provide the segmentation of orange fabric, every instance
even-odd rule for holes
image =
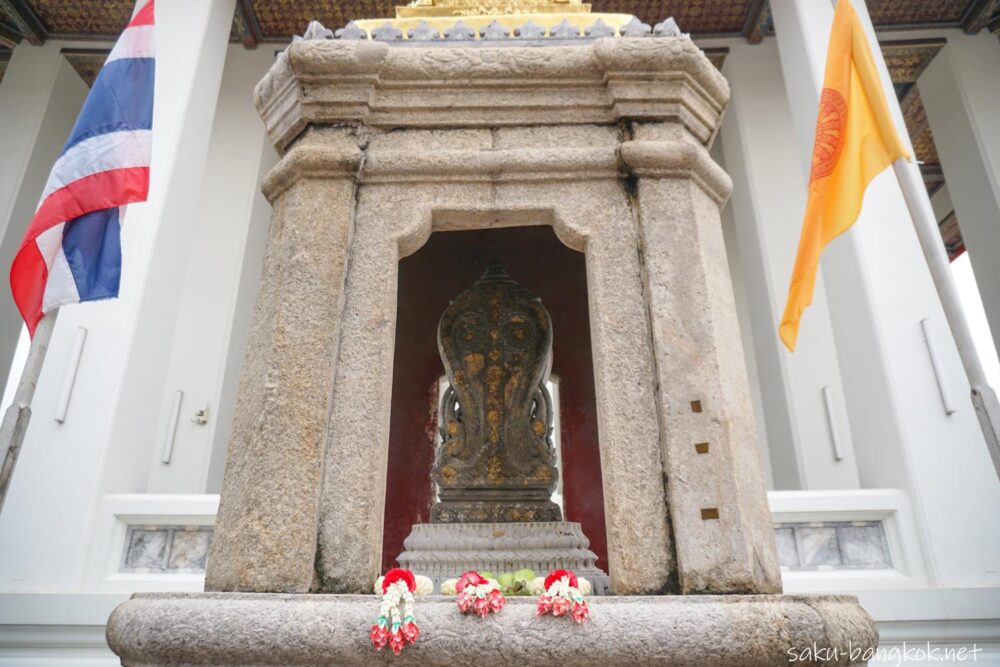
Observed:
[[[785,309],[779,328],[779,336],[789,350],[794,350],[802,314],[811,303],[821,252],[827,244],[854,224],[860,212],[865,189],[872,179],[898,158],[910,156],[896,132],[864,30],[849,0],[839,0],[835,11],[827,57],[824,85],[821,93],[805,217]]]

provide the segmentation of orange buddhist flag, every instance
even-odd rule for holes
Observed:
[[[898,158],[910,156],[897,134],[864,30],[849,0],[839,0],[835,12],[828,51],[824,82],[820,98],[806,212],[786,305],[779,329],[779,336],[789,350],[794,351],[801,315],[811,302],[821,252],[828,243],[853,225],[859,215],[865,190],[871,180]]]

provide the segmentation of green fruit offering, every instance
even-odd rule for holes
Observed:
[[[536,576],[534,571],[530,569],[525,568],[518,571],[513,575],[515,581],[522,582],[531,582]]]

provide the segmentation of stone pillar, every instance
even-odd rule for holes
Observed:
[[[69,590],[79,585],[95,503],[106,492],[145,492],[152,451],[162,445],[152,434],[157,414],[170,337],[179,302],[177,279],[191,243],[197,242],[196,208],[233,12],[233,0],[179,0],[157,4],[157,77],[149,202],[129,206],[122,229],[123,263],[120,298],[65,308],[61,311],[35,397],[33,415],[4,512],[0,516],[0,559],[5,565],[2,576],[14,580],[7,590]],[[53,420],[77,328],[88,331],[65,424]],[[51,526],[50,530],[36,530],[39,525]],[[68,553],[80,563],[66,560]]]
[[[651,316],[661,428],[661,440],[676,553],[679,585],[682,593],[781,592],[781,582],[766,495],[732,285],[724,248],[719,210],[731,192],[731,180],[710,158],[706,149],[680,126],[652,124],[634,126],[634,140],[623,144],[621,155],[638,179],[637,203],[646,297]]]
[[[954,585],[982,585],[983,559],[1000,548],[1000,525],[971,531],[954,516],[978,516],[984,507],[1000,504],[1000,490],[969,396],[969,387],[900,191],[891,168],[870,183],[858,223],[824,250],[821,267],[828,296],[862,488],[904,488],[915,506],[931,580]],[[829,3],[810,0],[790,0],[772,5],[778,47],[804,176],[809,172],[817,111],[833,9]],[[941,379],[959,399],[956,413],[946,415],[919,322],[926,317],[935,333],[943,373]],[[905,142],[909,144],[898,103],[890,91],[888,105]],[[879,49],[872,52],[886,92],[893,89]],[[864,2],[853,1],[872,44],[875,40]]]
[[[0,297],[0,383],[6,382],[23,322],[12,298],[6,279],[7,273],[35,210],[50,170],[72,128],[87,93],[86,85],[61,54],[59,45],[51,42],[42,46],[31,46],[24,40],[13,52],[0,85],[0,140],[4,156],[0,163],[0,266],[4,267],[4,288]],[[19,378],[21,369],[17,368],[13,370]]]
[[[586,250],[591,330],[605,506],[609,568],[613,593],[619,595],[675,592],[678,587],[676,563],[661,450],[663,422],[656,403],[657,363],[650,337],[648,304],[643,298],[641,239],[618,183],[601,197],[599,189],[590,207],[574,206],[576,198],[568,200],[562,214],[569,220],[574,215],[589,224]]]
[[[361,193],[340,324],[342,331],[332,399],[329,433],[324,442],[328,464],[322,485],[318,561],[322,590],[336,592],[367,592],[380,571],[386,481],[395,330],[398,259],[398,237],[399,209],[394,216],[379,206],[377,193]]]
[[[788,354],[776,331],[783,311],[805,207],[807,188],[794,138],[787,130],[792,124],[775,41],[758,44],[734,44],[723,69],[732,87],[732,96],[720,134],[725,167],[735,183],[730,204],[746,281],[750,325],[760,378],[775,489],[858,489],[859,480],[833,328],[822,274],[818,276],[812,305],[803,321],[800,342],[794,354]],[[825,407],[824,390],[833,397],[834,421],[831,425]]]
[[[314,130],[298,141],[266,179],[263,189],[274,209],[260,289],[246,355],[214,537],[206,575],[206,590],[276,592],[307,592],[313,584],[320,491],[327,428],[330,424],[330,400],[335,378],[347,256],[354,218],[355,174],[361,157],[353,132],[346,130]],[[334,459],[334,468],[348,463]]]
[[[976,278],[996,348],[1000,350],[1000,262],[995,261],[1000,254],[1000,126],[1000,76],[995,65],[1000,61],[1000,39],[982,30],[978,35],[950,34],[947,43],[920,77],[918,84],[944,172],[949,192]]]

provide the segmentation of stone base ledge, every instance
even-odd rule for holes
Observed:
[[[863,653],[878,644],[875,624],[853,596],[784,596],[780,595],[615,597],[591,598],[591,620],[579,626],[565,618],[535,617],[534,598],[513,598],[501,613],[484,619],[458,613],[453,598],[430,596],[416,600],[416,617],[422,636],[399,656],[373,650],[367,635],[380,603],[374,595],[301,595],[234,593],[172,594],[136,594],[112,613],[107,626],[108,643],[126,667],[152,667],[189,665],[309,667],[323,665],[512,665],[521,666],[567,664],[576,666],[655,665],[770,667],[788,664],[838,666],[864,664]],[[812,659],[789,660],[793,649],[797,656],[813,655]]]

